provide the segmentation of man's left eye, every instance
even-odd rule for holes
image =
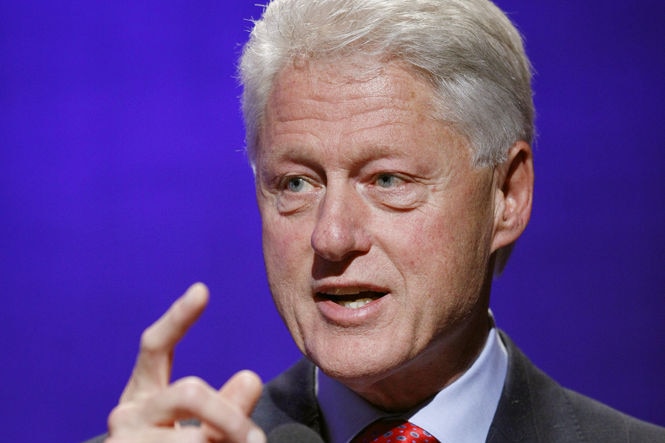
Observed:
[[[376,183],[379,187],[386,188],[390,188],[398,185],[404,180],[393,174],[386,173],[382,174],[379,174],[376,179]]]

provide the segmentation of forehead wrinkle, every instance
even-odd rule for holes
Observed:
[[[373,96],[360,95],[356,98],[346,97],[342,99],[327,97],[308,98],[304,97],[291,97],[287,98],[277,97],[271,104],[267,118],[278,123],[283,123],[316,120],[326,122],[352,121],[362,119],[369,114],[376,113],[384,114],[386,123],[404,121],[400,117],[406,116],[410,117],[415,105],[411,102],[381,95]],[[419,112],[413,116],[423,117]]]
[[[346,159],[356,162],[363,162],[380,158],[402,158],[406,156],[403,149],[404,144],[411,144],[417,135],[415,131],[416,123],[420,118],[405,121],[393,112],[389,112],[383,108],[376,108],[385,115],[383,120],[369,126],[365,123],[374,119],[365,120],[362,114],[354,115],[346,125],[342,120],[337,131],[328,131],[318,132],[320,128],[328,123],[334,124],[338,122],[329,120],[324,121],[309,117],[276,124],[272,126],[272,138],[281,138],[269,150],[284,154],[274,158],[297,160],[291,151],[300,151],[306,155],[298,156],[302,159],[321,151],[331,153],[337,151]],[[304,130],[302,124],[297,122],[309,122]],[[350,149],[338,149],[340,145]]]
[[[309,145],[313,144],[322,148],[330,148],[341,143],[354,146],[379,144],[394,145],[394,154],[403,143],[409,143],[412,138],[417,136],[414,129],[425,119],[434,119],[421,113],[415,113],[411,104],[406,102],[399,102],[400,108],[388,108],[383,104],[387,101],[382,99],[373,106],[352,114],[344,113],[338,113],[334,115],[320,107],[311,107],[311,111],[301,106],[280,106],[272,126],[272,138],[279,137],[296,138],[291,141],[301,145]],[[333,125],[332,129],[325,127],[329,124]]]

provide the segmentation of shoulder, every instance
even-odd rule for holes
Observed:
[[[266,384],[260,399],[252,415],[252,419],[267,433],[278,426],[289,423],[301,423],[317,431],[321,430],[321,423],[319,410],[315,392],[315,365],[303,358],[284,372]]]
[[[576,442],[665,442],[665,429],[636,419],[573,391],[564,388],[532,364],[529,360],[503,332],[501,337],[508,351],[509,357],[509,366],[502,396],[487,440],[492,442],[515,441]]]
[[[587,441],[617,442],[665,442],[665,428],[660,427],[637,419],[592,399],[570,390],[562,388],[565,397],[578,422],[579,429],[583,435],[588,436]]]

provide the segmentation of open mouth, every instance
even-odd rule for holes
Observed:
[[[333,292],[335,293],[325,292],[317,292],[317,297],[323,300],[329,300],[343,307],[351,309],[358,309],[382,297],[388,293],[384,292],[370,291],[348,290],[340,289]]]

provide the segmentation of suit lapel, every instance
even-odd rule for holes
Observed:
[[[253,420],[267,433],[281,425],[294,422],[304,424],[322,435],[323,425],[315,391],[315,366],[310,362],[303,358],[286,371],[271,381],[265,386],[260,400],[252,416]]]
[[[501,398],[487,437],[487,443],[520,442],[569,442],[580,441],[579,427],[571,406],[561,387],[554,381],[533,365],[508,337],[501,331],[501,338],[508,351],[508,370]]]

